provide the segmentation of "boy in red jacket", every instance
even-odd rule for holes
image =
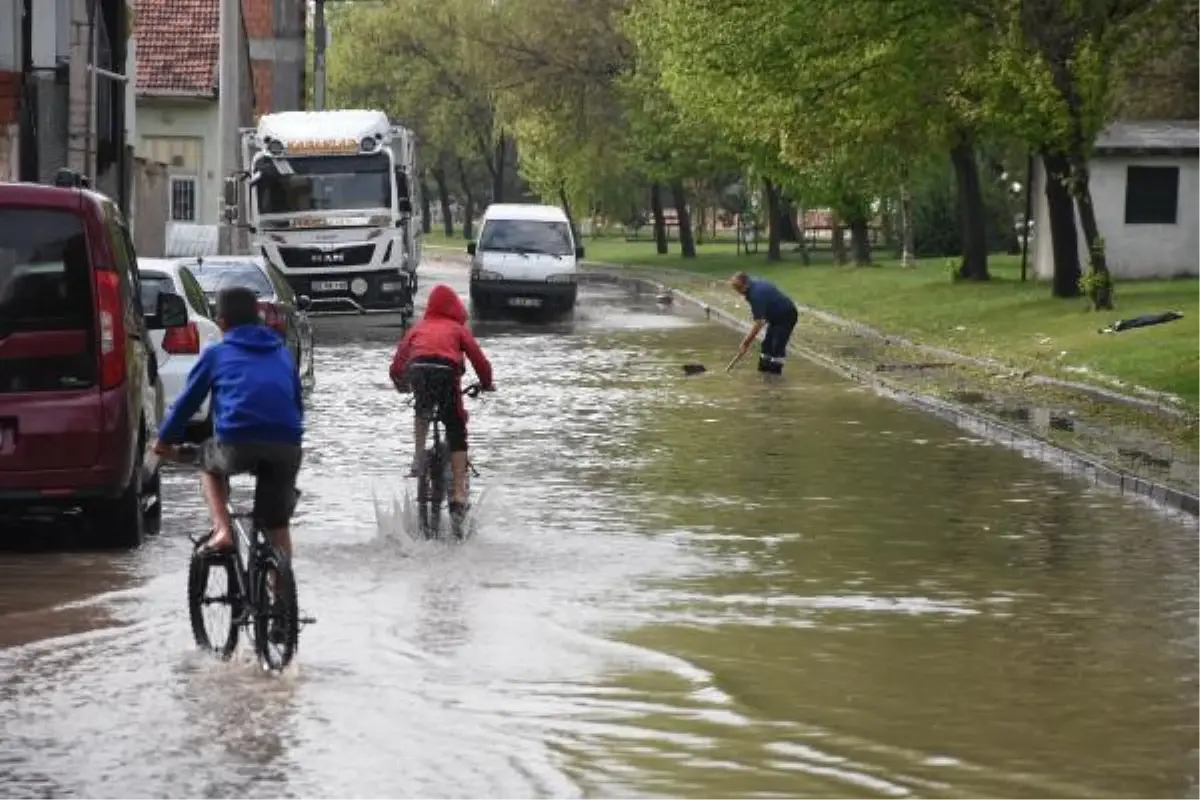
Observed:
[[[422,319],[409,329],[399,343],[390,366],[389,374],[398,391],[412,390],[414,397],[414,435],[415,449],[410,478],[420,474],[429,423],[441,408],[451,457],[453,484],[450,512],[462,514],[467,500],[466,482],[467,464],[467,414],[461,392],[460,379],[465,370],[463,354],[469,359],[483,391],[494,391],[492,369],[489,361],[466,325],[467,311],[457,294],[446,284],[438,284],[432,290]]]

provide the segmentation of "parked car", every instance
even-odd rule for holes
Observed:
[[[205,294],[215,319],[215,298],[221,289],[232,286],[242,286],[252,289],[259,298],[260,316],[266,324],[285,338],[302,381],[311,383],[314,371],[313,331],[307,312],[311,305],[310,299],[304,295],[296,296],[281,272],[261,258],[250,256],[221,256],[186,260],[179,262],[195,276]]]
[[[174,260],[139,258],[137,262],[141,281],[141,301],[143,310],[157,308],[158,296],[164,292],[184,298],[188,317],[187,323],[179,327],[151,331],[150,336],[154,345],[166,406],[172,405],[183,391],[190,373],[204,351],[221,340],[222,332],[213,318],[209,302],[201,286],[189,268]],[[206,396],[199,410],[192,418],[188,433],[190,438],[201,441],[212,433],[210,401]]]
[[[80,175],[63,170],[54,186],[0,182],[0,517],[56,516],[75,509],[84,511],[91,536],[100,544],[134,547],[141,542],[148,523],[155,526],[161,513],[158,467],[145,464],[145,447],[159,424],[163,406],[150,330],[173,328],[188,321],[181,298],[163,294],[149,319],[143,314],[135,251],[123,216],[111,199],[88,189]]]
[[[477,314],[484,315],[503,309],[531,309],[562,313],[573,310],[577,296],[577,260],[584,258],[584,249],[577,245],[569,220],[564,211],[556,206],[533,204],[492,204],[484,212],[478,242],[467,243],[467,251],[472,257],[470,277],[470,294],[473,308]]]

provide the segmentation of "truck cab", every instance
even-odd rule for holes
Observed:
[[[264,115],[256,128],[242,131],[246,219],[253,237],[253,248],[284,275],[295,293],[310,296],[313,316],[328,314],[398,313],[411,320],[420,254],[420,219],[413,213],[418,203],[414,138],[410,130],[393,124],[379,111],[340,110],[315,112],[286,112]],[[237,185],[226,203],[233,208],[242,202]]]

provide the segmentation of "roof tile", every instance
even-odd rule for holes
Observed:
[[[219,0],[136,0],[135,36],[137,69],[136,88],[138,92],[157,92],[161,91],[212,96],[217,85],[217,71],[219,52]]]

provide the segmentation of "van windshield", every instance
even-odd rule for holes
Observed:
[[[559,256],[574,255],[570,227],[564,222],[537,220],[490,219],[485,223],[478,246],[479,250],[497,252],[510,252],[528,254],[547,254]]]
[[[89,329],[92,321],[90,272],[84,231],[79,216],[68,211],[28,208],[0,207],[0,337],[23,331]]]

